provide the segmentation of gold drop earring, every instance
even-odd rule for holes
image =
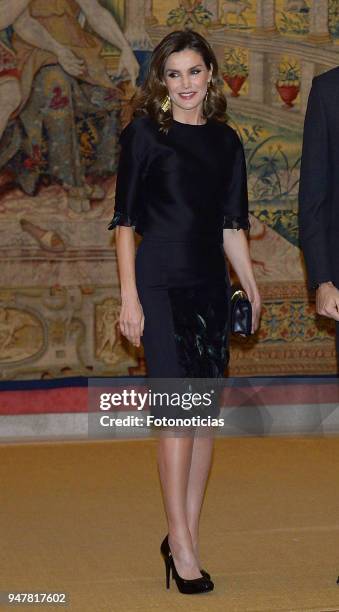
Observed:
[[[203,107],[203,112],[206,113],[207,109],[208,96],[210,87],[210,82],[209,80],[208,84],[204,100]]]
[[[205,98],[205,102],[207,102],[207,100],[209,92],[210,85],[211,81],[208,81],[208,82]]]
[[[169,110],[171,103],[171,101],[169,95],[167,94],[161,103],[161,110],[162,108],[163,112],[167,112]]]

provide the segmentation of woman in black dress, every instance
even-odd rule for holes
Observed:
[[[152,378],[223,378],[228,361],[230,283],[225,258],[226,254],[251,302],[253,311],[252,334],[259,326],[260,298],[254,277],[245,230],[249,229],[246,167],[243,149],[237,134],[226,122],[226,100],[219,83],[217,59],[208,42],[197,32],[184,30],[171,32],[154,48],[146,80],[136,98],[133,119],[120,134],[121,147],[116,187],[115,212],[108,229],[115,228],[122,301],[120,323],[121,331],[136,347],[143,343],[148,376]],[[170,568],[180,591],[186,593],[206,592],[214,588],[208,573],[201,568],[198,546],[199,518],[213,450],[213,435],[160,436],[158,447],[158,463],[169,532],[160,546],[166,565],[168,587]],[[135,255],[133,227],[143,238]]]

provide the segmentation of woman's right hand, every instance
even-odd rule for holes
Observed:
[[[136,347],[140,347],[140,338],[143,334],[144,326],[144,316],[142,306],[137,296],[132,298],[123,298],[120,314],[119,321],[121,333]]]

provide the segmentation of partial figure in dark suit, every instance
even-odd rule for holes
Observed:
[[[309,288],[316,289],[316,309],[318,314],[334,319],[336,323],[336,341],[338,364],[339,364],[339,170],[339,67],[313,78],[305,120],[299,192],[299,220],[300,242],[304,254],[308,277]]]

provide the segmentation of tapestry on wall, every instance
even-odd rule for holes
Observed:
[[[297,202],[303,123],[312,77],[339,64],[339,0],[197,0],[93,0],[83,5],[91,8],[91,25],[80,0],[27,0],[26,12],[15,14],[16,0],[11,0],[12,23],[0,23],[0,255],[1,259],[0,316],[0,358],[2,379],[37,379],[70,376],[146,375],[142,348],[133,348],[119,332],[120,297],[114,237],[106,228],[113,213],[119,134],[129,118],[128,102],[134,92],[128,70],[120,70],[121,51],[113,33],[122,29],[141,67],[136,85],[142,83],[152,48],[170,31],[189,27],[206,35],[216,54],[228,102],[230,124],[237,130],[245,148],[248,173],[251,219],[250,252],[264,304],[260,331],[248,341],[232,341],[230,375],[335,373],[334,327],[330,321],[315,316],[313,299],[307,292],[301,252],[298,245]],[[112,40],[103,39],[102,19],[111,20]],[[40,26],[48,34],[49,48],[38,33]]]

